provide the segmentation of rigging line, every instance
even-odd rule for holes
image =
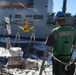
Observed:
[[[75,70],[74,75],[76,75],[76,63],[75,66]]]
[[[74,63],[74,61],[72,62],[69,61],[69,63],[64,62],[55,57],[53,54],[49,53],[51,56],[52,57],[58,61],[59,62],[66,66],[69,66]]]
[[[20,42],[20,32],[17,32],[15,38],[13,45],[14,46],[15,46],[15,42],[17,38]]]
[[[27,8],[23,3],[19,2],[19,4],[25,8],[27,10],[32,10],[36,12],[37,14],[38,15],[39,15],[39,11],[37,9],[33,8]]]
[[[42,75],[43,69],[44,71],[44,66],[47,54],[47,50],[48,52],[47,48],[44,52],[44,54],[42,64],[41,66],[39,75]]]
[[[26,50],[26,54],[30,53],[29,52],[30,47],[31,45],[31,41],[34,40],[34,53],[37,57],[37,53],[35,49],[36,44],[35,40],[36,42],[35,38],[35,34],[34,29],[33,30],[30,40],[29,44]],[[38,63],[37,64],[37,71],[39,68],[38,67]],[[37,58],[37,63],[38,61],[38,60]]]
[[[32,38],[33,33],[32,33],[29,43],[28,47],[27,47],[26,52],[28,55],[30,47]]]
[[[28,51],[30,47],[32,39],[33,39],[33,33],[32,33],[29,44],[27,50]]]
[[[35,34],[34,30],[35,31],[33,28],[33,33],[32,34],[34,41],[34,53],[37,57],[37,53],[35,47],[36,49],[36,45]],[[38,63],[37,64],[37,71],[39,68],[38,67]],[[38,61],[38,60],[37,58],[37,63]]]
[[[20,2],[18,3],[26,9],[29,9],[22,3]]]
[[[4,40],[6,29],[4,29],[4,33],[2,39]]]
[[[26,50],[27,54],[29,53],[30,45],[31,45],[31,41],[34,40],[34,48],[35,46],[35,35],[34,28],[30,39],[30,40],[29,44]],[[35,53],[35,50],[34,51]],[[37,53],[36,52],[36,54],[37,54]]]
[[[72,62],[71,60],[67,63],[62,61],[57,58],[52,54],[50,52],[51,57],[52,57],[56,60],[64,65],[65,65],[65,70],[69,70],[68,69],[67,67],[75,63],[76,61],[76,60],[75,58]],[[65,71],[63,71],[62,75],[66,74],[65,73]],[[75,74],[75,71],[74,72]]]
[[[7,32],[6,26],[4,26],[4,31],[2,39],[4,40],[5,35]]]
[[[10,49],[12,46],[10,42],[10,37],[9,37],[7,38],[6,39],[6,49]]]

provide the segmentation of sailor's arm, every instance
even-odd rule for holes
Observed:
[[[47,37],[45,44],[46,44],[46,50],[48,50],[48,52],[51,52],[51,48],[54,43],[55,39],[53,33],[49,33],[51,34]]]
[[[73,54],[74,50],[76,43],[76,39],[75,37],[73,43],[72,48],[72,52]]]

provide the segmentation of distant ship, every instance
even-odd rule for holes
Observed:
[[[26,38],[24,39],[29,38],[30,38],[32,33],[35,33],[35,38],[41,40],[46,39],[46,38],[54,27],[56,26],[52,24],[53,20],[53,15],[54,17],[53,10],[53,0],[0,0],[0,26],[1,24],[0,29],[0,36],[6,36],[15,37],[18,31],[19,33],[20,31],[20,37],[22,38]],[[23,22],[25,18],[27,18],[29,22],[29,26],[35,26],[34,30],[27,33],[24,32],[19,29],[18,26],[23,26]],[[10,18],[11,30],[11,35],[4,34],[4,25],[3,27],[4,23],[4,17],[8,17]],[[71,21],[70,21],[69,17],[67,17],[70,22],[71,22],[73,23],[72,19]]]

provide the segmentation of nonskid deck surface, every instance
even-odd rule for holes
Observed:
[[[39,59],[38,65],[39,69],[38,70],[30,69],[31,70],[27,69],[29,68],[25,69],[14,68],[12,69],[13,68],[8,69],[4,69],[11,74],[16,75],[39,75],[41,62]],[[42,75],[52,75],[52,65],[49,65],[49,67],[47,67],[43,70]]]
[[[39,75],[40,73],[40,71],[42,60],[38,60],[38,68],[40,69],[32,69],[34,68],[31,69],[27,68],[23,69],[17,68],[8,68],[10,69],[6,68],[4,69],[6,73],[9,73],[9,75],[11,74],[14,75]],[[41,75],[53,75],[52,72],[52,63],[50,63],[50,64],[46,62],[45,68],[43,70]],[[76,67],[75,70],[74,75],[76,75]],[[48,66],[48,64],[49,64],[49,65]]]
[[[30,68],[28,67],[30,67],[29,64],[25,65],[27,67],[23,68],[8,68],[4,67],[2,68],[2,72],[4,72],[14,75],[39,75],[41,66],[42,64],[42,59],[36,58],[36,59],[38,63],[37,67],[33,68],[34,67]],[[47,58],[45,62],[44,68],[42,72],[42,75],[52,75],[52,64],[51,60],[49,61],[48,62],[49,58]],[[22,60],[27,60],[23,58]],[[32,56],[32,55],[31,54],[31,56]],[[34,56],[33,57],[34,59]],[[74,73],[74,75],[75,75],[75,74]]]
[[[42,64],[42,58],[37,58],[38,60],[37,61],[38,62],[38,69],[34,69],[32,68],[32,69],[29,69],[29,67],[25,68],[25,69],[20,69],[20,68],[9,68],[9,69],[8,68],[4,68],[4,69],[6,72],[13,74],[13,75],[39,75],[40,69],[41,68],[41,64]],[[49,56],[46,58],[46,65],[42,73],[42,75],[52,75],[52,64],[51,64],[51,59],[50,56]],[[36,44],[37,45],[36,49],[41,49],[42,48],[42,49],[45,49],[44,45],[45,45],[44,42],[38,42]],[[74,52],[72,57],[76,58],[76,50]],[[26,40],[26,41],[22,40],[26,45],[29,41]],[[34,45],[32,40],[32,45]],[[3,40],[2,42],[4,41],[5,44],[5,40]],[[4,55],[6,52],[3,52]],[[32,55],[30,55],[32,57]],[[1,57],[1,54],[0,54]],[[12,41],[13,42],[13,41]],[[1,51],[1,50],[0,51]],[[1,52],[0,52],[1,53]],[[33,57],[34,58],[34,57]],[[7,61],[7,60],[6,60]],[[50,61],[49,61],[50,60]]]
[[[9,56],[11,57],[13,55],[13,56],[17,56],[17,54],[20,56],[23,56],[20,54],[21,52],[20,51],[21,51],[21,48],[20,47],[13,47],[12,49],[9,50],[3,47],[0,47],[0,61],[2,66],[1,68],[1,73],[4,73],[5,72],[5,73],[8,73],[13,75],[39,75],[39,72],[40,72],[40,68],[42,64],[42,58],[41,59],[37,57],[34,55],[29,54],[30,58],[36,60],[37,63],[37,65],[34,66],[38,66],[34,68],[34,67],[32,67],[33,63],[30,63],[28,64],[28,63],[25,65],[25,67],[22,67],[22,68],[17,68],[16,66],[15,68],[11,68],[11,67],[10,68],[6,67],[6,64],[9,62],[9,59],[8,58],[9,58]],[[45,67],[44,70],[43,70],[42,75],[49,75],[49,74],[51,75],[52,72],[51,71],[52,70],[52,67],[51,66],[53,66],[50,64],[51,63],[51,59],[48,58],[47,57],[45,62]],[[18,54],[18,52],[16,52],[14,53],[15,50],[17,50],[17,49],[20,50],[19,52],[19,54]],[[25,60],[26,61],[26,58],[22,58],[22,63]],[[11,52],[11,50],[14,50],[13,53],[10,53]],[[49,62],[48,60],[50,60]],[[17,53],[15,54],[15,53]],[[1,59],[3,59],[1,60]],[[5,62],[7,62],[5,63]],[[24,64],[23,65],[24,66]],[[28,57],[29,58],[29,57]],[[12,61],[13,62],[13,61]],[[30,65],[31,64],[31,65]],[[30,65],[30,66],[29,65]]]

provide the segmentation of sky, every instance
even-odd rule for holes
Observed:
[[[76,0],[67,0],[66,11],[66,13],[72,13],[70,14],[75,15],[76,13]],[[54,5],[53,6],[53,12],[62,11],[63,0],[53,0]]]

